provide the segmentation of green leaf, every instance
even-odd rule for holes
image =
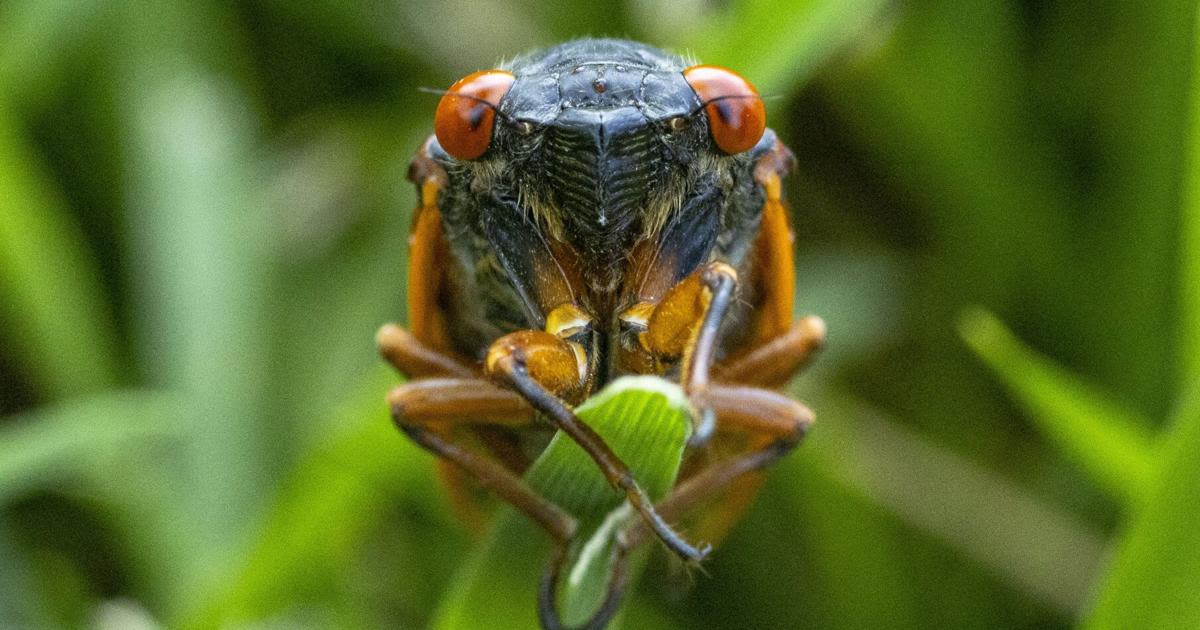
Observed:
[[[0,432],[0,506],[31,489],[45,488],[83,473],[100,475],[93,467],[94,457],[128,449],[143,449],[148,441],[181,438],[184,434],[180,423],[173,421],[183,406],[178,398],[167,393],[144,391],[117,391],[46,406],[6,420]]]
[[[1200,628],[1200,570],[1200,391],[1196,391],[1179,410],[1161,449],[1161,472],[1144,505],[1126,527],[1111,565],[1105,575],[1099,596],[1084,627],[1095,629],[1121,629]]]
[[[689,47],[702,62],[726,65],[751,78],[763,94],[769,96],[789,94],[810,77],[817,67],[845,45],[859,37],[878,17],[888,2],[880,0],[809,0],[805,1],[737,2],[726,13],[697,35],[688,38]]]
[[[1191,66],[1188,144],[1184,151],[1187,163],[1180,217],[1179,292],[1178,347],[1180,387],[1185,396],[1174,414],[1168,433],[1161,439],[1159,474],[1143,508],[1127,523],[1095,604],[1084,626],[1095,629],[1183,628],[1200,626],[1200,541],[1200,41],[1194,31],[1198,13],[1193,6]]]
[[[545,534],[523,515],[506,506],[494,521],[486,538],[464,566],[431,626],[443,630],[466,628],[524,629],[537,627],[536,590],[545,566],[549,543]],[[579,416],[606,440],[615,453],[623,459],[651,497],[662,497],[673,484],[690,431],[689,406],[679,387],[655,377],[622,377],[576,410]],[[560,608],[567,624],[578,623],[592,612],[604,594],[608,574],[606,544],[611,542],[612,526],[621,520],[624,497],[610,486],[593,462],[576,443],[559,433],[525,476],[530,486],[578,518],[584,543],[581,563],[572,568],[564,579]],[[631,584],[645,558],[643,552],[630,560]]]
[[[1200,45],[1193,44],[1192,75],[1189,107],[1190,125],[1188,143],[1186,150],[1187,168],[1184,180],[1183,200],[1180,210],[1180,234],[1179,273],[1176,283],[1180,293],[1177,329],[1180,383],[1186,387],[1200,379]]]
[[[221,7],[200,3],[122,2],[115,91],[128,97],[115,99],[120,115],[129,224],[131,274],[135,288],[137,349],[144,370],[156,383],[184,393],[195,403],[185,416],[192,435],[177,460],[189,485],[187,496],[179,496],[182,523],[190,530],[181,540],[191,547],[180,559],[176,581],[181,601],[234,565],[236,550],[249,539],[247,525],[265,497],[280,444],[292,435],[284,431],[268,439],[266,368],[270,355],[264,332],[271,324],[265,302],[271,291],[270,229],[259,162],[255,160],[258,143],[257,120],[229,67],[240,51],[222,25]]]
[[[72,222],[62,197],[53,187],[36,154],[21,136],[18,122],[10,105],[0,98],[0,339],[12,348],[32,382],[46,397],[60,397],[95,391],[115,383],[118,377],[117,340],[112,315],[101,288],[98,270],[90,257],[79,227]]]
[[[981,308],[964,312],[959,323],[959,331],[964,340],[994,371],[1043,432],[1080,465],[1093,481],[1128,506],[1134,506],[1145,494],[1154,475],[1154,451],[1148,421],[1112,400],[1102,392],[1025,346],[995,317]]]
[[[395,377],[381,371],[332,415],[339,430],[310,452],[287,477],[246,560],[225,583],[223,588],[193,603],[193,608],[184,614],[182,628],[206,628],[265,619],[329,590],[329,583],[340,566],[362,546],[364,537],[380,520],[393,499],[388,493],[410,493],[429,489],[433,461],[397,431],[388,416],[382,394]]]

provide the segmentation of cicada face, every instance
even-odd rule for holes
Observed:
[[[508,68],[476,73],[451,86],[437,109],[436,142],[430,154],[445,166],[451,180],[443,212],[448,226],[478,235],[480,223],[506,221],[486,215],[510,213],[546,239],[554,263],[569,270],[590,311],[613,311],[638,300],[631,290],[616,296],[635,274],[638,245],[653,243],[678,261],[660,284],[671,284],[711,258],[722,235],[722,255],[740,258],[755,227],[763,200],[751,184],[752,162],[774,145],[774,136],[766,131],[763,104],[753,87],[734,72],[713,66],[690,66],[682,59],[636,43],[610,40],[583,40],[517,59]],[[538,249],[526,239],[498,237],[499,228],[472,243],[458,243],[462,255],[476,261],[490,257],[485,248]],[[525,276],[531,264],[518,252],[498,252],[508,259],[508,276]],[[668,225],[682,221],[666,239],[662,238]],[[536,318],[521,325],[541,325]]]

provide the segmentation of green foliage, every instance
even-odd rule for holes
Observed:
[[[785,96],[806,82],[820,64],[874,27],[887,3],[880,0],[856,0],[848,2],[836,2],[825,0],[805,0],[790,2],[733,2],[724,14],[693,38],[699,46],[691,52],[707,63],[737,65],[739,71],[751,76],[762,93],[772,96]]]
[[[29,490],[60,483],[78,483],[81,475],[92,473],[122,448],[146,448],[147,443],[177,441],[185,434],[179,423],[162,421],[181,410],[178,399],[163,393],[113,390],[107,393],[44,407],[13,418],[0,429],[0,503],[13,501]]]
[[[660,554],[641,556],[621,622],[635,628],[1065,627],[1082,618],[1089,628],[1189,627],[1199,624],[1200,410],[1190,392],[1200,378],[1200,114],[1195,3],[1103,4],[854,0],[593,3],[433,2],[316,3],[14,0],[0,5],[0,364],[0,627],[116,627],[141,616],[171,627],[470,627],[530,621],[546,538],[510,511],[499,510],[484,541],[472,541],[439,492],[432,458],[392,429],[382,398],[393,382],[370,347],[374,329],[404,313],[406,236],[414,200],[404,176],[407,160],[429,130],[435,97],[419,93],[529,48],[587,34],[638,38],[741,71],[767,95],[771,124],[800,158],[787,188],[796,216],[799,311],[827,316],[830,346],[793,390],[820,418],[810,440],[771,473],[759,500],[696,576],[684,576]],[[659,426],[620,397],[587,405],[582,412],[631,459],[641,481],[661,492],[674,476],[683,424],[663,406]],[[619,501],[567,441],[556,441],[529,477],[596,527]],[[576,615],[594,604],[605,568],[600,562],[564,604]]]
[[[960,321],[960,331],[966,341],[998,374],[1043,431],[1053,438],[1063,450],[1077,460],[1095,480],[1118,499],[1132,507],[1145,494],[1153,479],[1155,454],[1148,428],[1149,422],[1107,398],[1106,394],[1078,380],[1071,374],[1025,347],[993,316],[983,311],[969,311]]]
[[[1099,596],[1086,622],[1089,628],[1142,628],[1187,627],[1200,620],[1200,601],[1193,586],[1200,577],[1200,508],[1200,397],[1191,392],[1172,419],[1169,432],[1153,446],[1142,428],[1146,425],[1056,365],[1026,349],[994,318],[983,312],[971,312],[963,319],[962,332],[967,341],[998,373],[1047,434],[1081,463],[1098,484],[1105,486],[1134,513],[1126,527]]]
[[[1187,391],[1200,377],[1200,321],[1200,44],[1193,44],[1190,107],[1188,113],[1190,118],[1186,176],[1183,183],[1183,192],[1180,215],[1179,271],[1177,282],[1180,294],[1177,332],[1179,345],[1179,382],[1181,389]]]
[[[0,171],[5,174],[0,180],[0,291],[6,298],[0,302],[0,326],[5,340],[23,359],[32,381],[49,396],[62,397],[83,394],[116,385],[119,369],[116,338],[109,306],[104,300],[93,260],[89,257],[78,227],[66,215],[63,202],[40,167],[40,160],[20,137],[12,105],[0,96]]]
[[[1192,626],[1200,619],[1200,596],[1194,587],[1200,575],[1200,475],[1200,399],[1194,395],[1180,409],[1162,446],[1159,476],[1143,510],[1133,518],[1126,528],[1087,624],[1091,628],[1155,628]]]
[[[1180,347],[1178,407],[1164,435],[1155,441],[1148,432],[1149,423],[1110,400],[1110,395],[1081,383],[1072,374],[1022,346],[992,315],[971,311],[962,319],[961,333],[974,350],[991,365],[1050,437],[1080,462],[1090,476],[1133,510],[1085,625],[1091,628],[1145,628],[1188,627],[1200,622],[1200,598],[1193,587],[1200,578],[1200,461],[1200,399],[1196,391],[1200,370],[1196,355],[1196,326],[1200,312],[1196,289],[1200,284],[1200,269],[1197,265],[1200,177],[1200,47],[1193,43],[1189,138],[1181,159],[1187,162],[1183,186],[1177,281],[1181,305],[1177,330]]]
[[[344,558],[363,545],[374,523],[382,518],[389,495],[380,489],[421,486],[433,473],[426,456],[412,444],[402,440],[392,426],[379,394],[388,386],[386,378],[370,378],[362,391],[334,414],[342,428],[303,457],[285,481],[262,526],[258,541],[232,579],[212,600],[193,601],[183,626],[202,628],[253,620],[281,614],[310,597],[318,601],[331,589]],[[330,514],[356,516],[352,518],[330,518]]]

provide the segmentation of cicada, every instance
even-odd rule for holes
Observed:
[[[622,537],[624,550],[654,536],[687,562],[701,561],[710,547],[688,541],[668,524],[716,496],[732,497],[705,534],[714,537],[737,518],[762,477],[757,473],[798,445],[813,420],[809,408],[775,391],[789,380],[823,343],[826,327],[818,317],[794,318],[793,238],[780,184],[795,158],[767,126],[763,100],[749,81],[725,67],[695,64],[650,46],[624,40],[583,39],[527,54],[502,67],[469,74],[444,91],[434,116],[434,133],[417,152],[409,172],[420,199],[411,230],[408,284],[409,329],[385,325],[377,336],[382,355],[410,380],[388,394],[393,420],[412,440],[507,501],[543,528],[557,546],[538,598],[539,619],[548,629],[562,626],[554,601],[557,576],[577,528],[573,517],[523,484],[522,475],[554,429],[577,441],[636,513],[641,534]],[[619,457],[572,410],[611,380],[623,374],[655,374],[678,382],[693,405],[694,425],[679,482],[667,497],[654,504]],[[614,579],[604,603],[585,627],[602,627],[615,609],[624,583]]]

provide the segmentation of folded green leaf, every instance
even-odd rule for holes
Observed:
[[[506,507],[495,519],[487,537],[464,567],[432,626],[444,630],[467,628],[519,629],[536,628],[536,588],[546,563],[549,541],[539,528],[513,509]],[[679,387],[655,377],[624,377],[578,408],[578,415],[603,437],[616,454],[628,464],[637,479],[654,499],[662,496],[673,485],[690,430],[688,404]],[[609,554],[605,552],[618,523],[623,522],[623,496],[612,488],[581,448],[560,432],[526,474],[529,485],[580,519],[583,544],[580,562],[565,575],[560,606],[567,624],[577,623],[591,613],[605,593]],[[631,575],[636,575],[644,554],[630,560]]]
[[[1154,475],[1154,452],[1149,421],[1112,400],[1102,392],[1022,344],[1001,322],[988,312],[978,309],[965,312],[959,323],[960,334],[971,348],[994,370],[1011,393],[1030,415],[1040,429],[1083,468],[1097,484],[1128,506],[1134,505],[1145,493]]]

